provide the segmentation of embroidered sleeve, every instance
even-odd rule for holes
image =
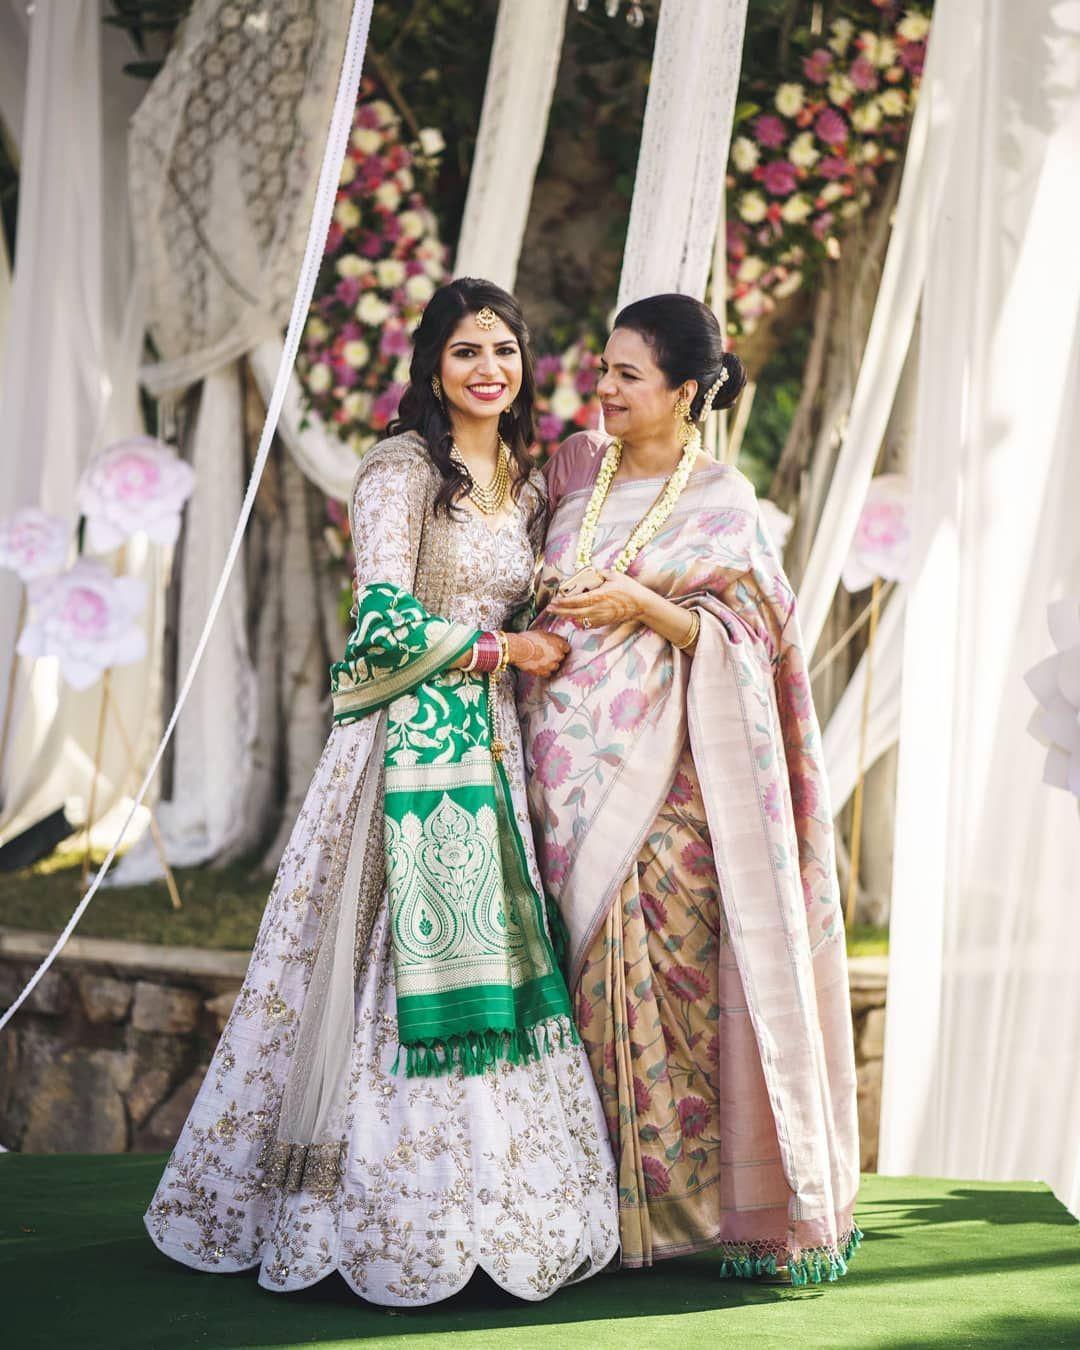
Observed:
[[[425,475],[423,462],[414,454],[381,455],[373,450],[369,459],[362,464],[354,482],[351,510],[351,525],[357,581],[361,587],[377,582],[385,582],[406,590],[413,588],[423,523]]]

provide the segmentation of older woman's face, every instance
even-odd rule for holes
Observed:
[[[646,340],[637,331],[616,328],[611,334],[604,350],[597,392],[603,408],[605,429],[613,436],[630,441],[670,437],[674,441],[678,428],[674,405],[685,390],[692,399],[697,387],[693,380],[673,389],[658,365]]]

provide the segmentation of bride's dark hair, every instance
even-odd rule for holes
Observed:
[[[700,422],[706,394],[724,371],[727,375],[714,398],[713,411],[728,408],[735,402],[746,380],[745,369],[737,356],[724,350],[722,330],[713,311],[693,297],[676,293],[652,296],[632,303],[619,312],[612,327],[636,331],[648,344],[655,360],[672,389],[689,379],[697,380],[698,391],[691,405],[691,418]]]
[[[536,437],[534,411],[536,392],[535,368],[529,332],[520,306],[512,295],[485,279],[459,278],[439,288],[428,304],[413,337],[414,347],[410,367],[410,382],[401,399],[397,415],[387,428],[389,436],[414,430],[425,439],[431,459],[443,478],[434,505],[452,514],[454,506],[468,491],[470,481],[451,457],[452,433],[448,413],[432,389],[432,376],[439,373],[442,354],[461,318],[487,307],[494,311],[513,332],[521,352],[522,384],[511,409],[499,417],[499,430],[511,453],[512,493],[515,503],[533,465],[529,451]]]

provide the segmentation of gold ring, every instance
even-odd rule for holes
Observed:
[[[591,620],[587,616],[582,619],[582,627],[587,629],[591,627]]]

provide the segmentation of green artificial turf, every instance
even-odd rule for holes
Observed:
[[[381,1346],[401,1350],[532,1350],[602,1350],[716,1347],[853,1347],[894,1350],[931,1346],[1055,1347],[1080,1345],[1080,1230],[1046,1187],[1032,1183],[970,1183],[912,1178],[866,1177],[857,1215],[866,1235],[848,1278],[834,1285],[794,1289],[715,1278],[717,1260],[708,1254],[664,1263],[651,1271],[601,1275],[539,1304],[521,1304],[479,1277],[460,1296],[430,1308],[391,1312],[364,1304],[335,1275],[301,1294],[275,1295],[257,1288],[253,1274],[216,1276],[191,1271],[162,1257],[145,1235],[140,1219],[164,1160],[145,1156],[95,1157],[6,1155],[0,1158],[0,1313],[4,1345],[14,1350],[45,1348],[176,1350],[198,1347],[274,1350],[296,1346]]]

